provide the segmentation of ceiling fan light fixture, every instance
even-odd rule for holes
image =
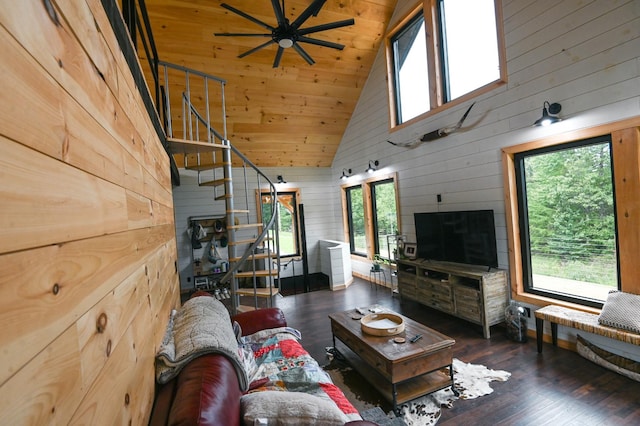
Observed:
[[[278,45],[283,48],[289,48],[293,46],[294,42],[292,39],[287,38],[283,38],[279,40],[278,41]]]

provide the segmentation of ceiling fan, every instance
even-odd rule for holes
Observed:
[[[322,31],[353,25],[355,19],[350,19],[304,28],[299,28],[311,15],[316,17],[326,0],[315,0],[292,22],[285,18],[284,11],[284,0],[281,5],[279,0],[271,0],[277,23],[276,27],[272,26],[241,11],[223,2],[222,7],[264,28],[271,32],[262,34],[248,33],[214,33],[215,36],[221,36],[270,37],[270,40],[239,55],[238,58],[243,58],[255,52],[276,43],[278,47],[272,68],[278,68],[285,49],[293,47],[304,60],[312,66],[315,62],[299,43],[307,43],[342,50],[344,45],[309,37],[307,35]]]

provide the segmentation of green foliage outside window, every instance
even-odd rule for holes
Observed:
[[[526,197],[532,267],[534,273],[615,286],[617,282],[615,218],[610,148],[608,143],[598,143],[526,156],[524,162],[526,185]]]
[[[364,207],[363,190],[361,186],[357,186],[348,190],[350,206],[350,236],[352,240],[352,251],[361,254],[366,254],[366,245],[365,222]]]
[[[397,221],[396,198],[394,182],[392,180],[374,184],[375,194],[375,218],[377,227],[378,253],[380,256],[386,259],[389,254],[387,251],[387,235],[395,235],[398,230]],[[391,249],[391,251],[395,248],[395,244]]]
[[[396,203],[395,183],[393,178],[367,182],[366,188],[361,185],[345,188],[349,225],[349,236],[352,254],[368,255],[367,236],[370,242],[375,242],[373,255],[379,255],[383,258],[387,258],[387,235],[395,235],[398,229]],[[371,232],[371,226],[367,227],[366,220],[366,211],[370,211],[373,222],[373,235],[366,235]],[[365,205],[365,194],[368,190],[371,194],[371,205]],[[390,248],[391,252],[395,249],[395,244]]]

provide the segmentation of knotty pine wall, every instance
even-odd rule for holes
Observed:
[[[0,0],[1,79],[0,102],[0,359],[0,424],[146,424],[154,394],[154,354],[163,336],[170,310],[179,304],[179,292],[172,194],[168,159],[153,128],[99,0],[51,0],[52,11],[48,14],[43,0]]]

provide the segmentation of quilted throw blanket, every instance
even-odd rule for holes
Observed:
[[[180,372],[182,368],[195,358],[202,355],[215,353],[225,355],[233,364],[237,374],[241,391],[247,391],[249,382],[240,353],[237,340],[232,327],[228,311],[224,305],[214,297],[197,297],[186,301],[179,311],[173,313],[168,325],[162,344],[156,356],[156,379],[158,383],[163,384],[168,382]]]
[[[288,398],[290,403],[294,403],[297,396],[302,394],[311,395],[321,399],[317,405],[321,405],[331,400],[344,415],[347,420],[361,420],[359,413],[347,399],[339,388],[334,385],[330,377],[308,353],[298,341],[300,334],[297,330],[287,327],[283,327],[278,329],[264,330],[249,336],[245,336],[241,340],[245,349],[249,348],[253,351],[255,359],[250,395],[260,392],[273,395],[275,391],[288,391],[283,396]]]

